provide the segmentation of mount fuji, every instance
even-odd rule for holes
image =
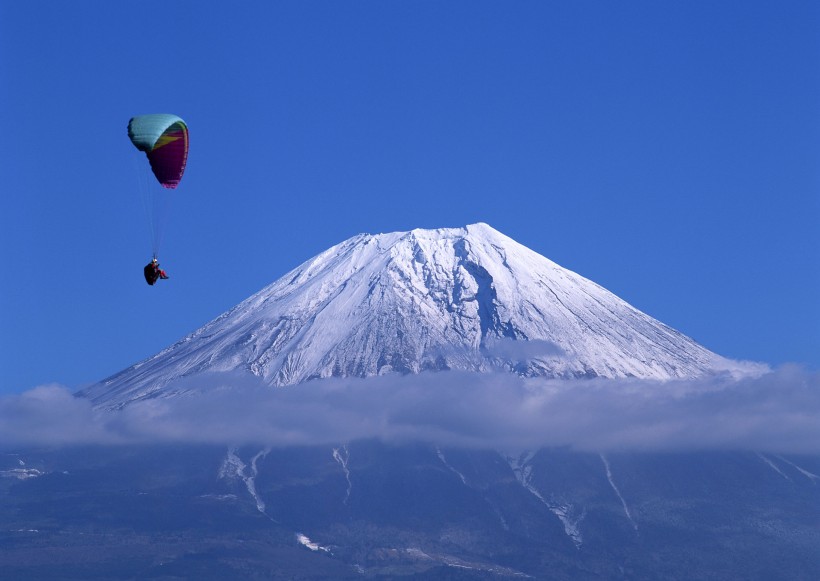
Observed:
[[[459,580],[515,579],[574,580],[629,579],[819,579],[820,456],[790,448],[754,449],[765,438],[733,439],[734,427],[755,432],[779,421],[815,426],[806,376],[797,375],[800,411],[763,404],[787,397],[765,366],[727,360],[633,307],[606,290],[482,224],[461,228],[359,235],[328,249],[164,351],[78,394],[88,399],[72,399],[92,426],[105,426],[98,444],[0,450],[0,569],[8,579],[436,579]],[[599,429],[605,448],[575,447],[549,435]],[[621,445],[615,425],[641,441],[637,449]],[[401,375],[364,381],[312,381],[332,377],[367,377]],[[210,372],[227,372],[230,385],[205,378]],[[729,444],[701,448],[701,434]],[[668,432],[673,435],[656,448],[642,446]],[[625,400],[608,398],[619,386],[630,391]],[[25,416],[37,398],[12,409]],[[336,427],[356,424],[374,429],[338,431]],[[521,378],[585,378],[579,381],[543,381]],[[47,419],[61,426],[62,406]],[[245,392],[244,372],[258,377]],[[749,414],[724,413],[739,403]],[[714,408],[716,421],[705,420],[701,412]],[[668,391],[659,407],[648,400]],[[397,406],[382,395],[398,392]],[[484,378],[498,390],[485,391]],[[757,399],[774,388],[774,398]],[[735,391],[714,387],[738,384]]]
[[[725,359],[633,307],[599,285],[560,266],[483,223],[457,228],[357,235],[325,251],[167,349],[79,393],[101,407],[116,408],[137,400],[173,396],[172,382],[204,372],[248,371],[272,386],[286,386],[324,377],[365,377],[393,373],[417,373],[430,370],[507,371],[524,376],[670,379],[752,371],[757,367]]]

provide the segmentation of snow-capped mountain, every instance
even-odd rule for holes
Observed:
[[[163,388],[178,379],[209,371],[247,370],[276,387],[329,376],[365,377],[388,373],[409,373],[448,369],[479,371],[504,370],[528,376],[569,377],[629,377],[663,379],[699,376],[739,368],[739,364],[716,355],[680,333],[636,309],[598,285],[532,251],[482,222],[468,227],[355,236],[323,252],[169,348],[82,392],[99,405],[121,406],[133,400],[169,395]]]
[[[256,578],[597,579],[818,579],[819,457],[762,450],[697,450],[703,440],[684,438],[669,453],[621,450],[583,451],[561,443],[556,447],[479,446],[510,430],[489,430],[486,440],[470,439],[467,447],[448,442],[446,425],[464,423],[469,432],[481,431],[486,414],[455,416],[454,423],[429,416],[417,390],[404,400],[411,412],[395,419],[402,424],[417,421],[431,429],[338,438],[302,424],[316,409],[306,395],[350,386],[330,384],[264,393],[276,402],[260,416],[281,429],[243,443],[236,431],[211,424],[209,412],[242,392],[227,389],[228,399],[201,398],[206,403],[174,415],[174,405],[136,405],[121,413],[95,413],[119,435],[155,414],[158,441],[98,446],[46,447],[0,454],[0,528],[4,540],[0,568],[10,578],[167,578],[175,575],[200,579]],[[115,410],[142,399],[172,397],[226,384],[196,378],[199,372],[243,370],[273,386],[293,385],[315,377],[356,376],[452,369],[551,377],[686,378],[728,372],[760,372],[762,367],[726,360],[636,309],[594,283],[563,268],[481,223],[463,228],[356,236],[322,253],[168,349],[83,392],[100,410]],[[650,429],[628,423],[643,439],[678,429],[680,416],[660,413]],[[240,407],[225,406],[227,424],[249,422],[248,409],[260,399],[239,397]],[[290,398],[307,405],[289,423],[267,413]],[[319,397],[341,424],[357,422],[335,398]],[[194,429],[214,433],[216,443],[185,443],[188,421]],[[428,374],[419,389],[431,392],[450,376]],[[299,430],[317,436],[319,444],[290,439]],[[507,428],[522,417],[500,404]],[[732,439],[737,416],[727,415],[726,430]],[[372,382],[386,389],[415,380]],[[688,400],[681,405],[695,414],[702,408]],[[755,415],[762,408],[753,401],[744,405]],[[713,392],[717,399],[735,401],[734,396]],[[479,391],[465,388],[465,400]],[[390,414],[373,418],[376,427]]]

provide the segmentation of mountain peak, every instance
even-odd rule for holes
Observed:
[[[485,372],[503,370],[525,376],[568,377],[629,377],[663,379],[700,376],[731,368],[733,364],[638,310],[596,284],[525,247],[483,222],[459,228],[423,229],[374,235],[359,234],[321,253],[166,350],[82,392],[100,405],[123,405],[131,400],[168,395],[163,386],[200,372],[246,370],[274,386],[290,385],[321,377],[357,377],[451,369]]]

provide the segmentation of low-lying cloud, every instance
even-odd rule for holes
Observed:
[[[118,412],[94,409],[90,402],[57,385],[42,386],[18,395],[0,397],[0,446],[145,443],[170,442],[288,445],[337,444],[363,438],[378,438],[390,441],[425,441],[451,446],[505,449],[563,446],[585,451],[636,450],[744,449],[782,453],[820,453],[820,374],[794,366],[786,366],[761,376],[736,380],[721,378],[670,381],[622,380],[561,380],[527,379],[508,374],[480,374],[455,371],[362,379],[325,379],[285,388],[268,388],[253,377],[232,374],[200,376],[170,387],[182,396],[133,402]]]

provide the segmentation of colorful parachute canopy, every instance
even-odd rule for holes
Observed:
[[[181,118],[170,114],[151,114],[134,117],[130,120],[128,126],[128,135],[135,147],[140,150],[146,152],[153,172],[159,182],[163,187],[173,189],[177,187],[185,170],[188,152],[188,131],[187,126]]]

